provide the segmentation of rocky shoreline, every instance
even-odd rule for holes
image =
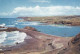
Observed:
[[[51,24],[66,25],[71,26],[80,26],[80,16],[48,16],[44,17],[17,17],[20,18],[24,19],[24,21],[38,21],[42,23]],[[23,20],[22,19],[22,21],[23,21]]]
[[[3,31],[10,31],[8,32],[12,31],[16,31],[17,30],[21,32],[25,32],[27,35],[31,37],[32,38],[27,38],[27,36],[24,40],[24,42],[20,43],[16,43],[16,45],[14,46],[7,46],[2,48],[1,46],[0,50],[0,54],[5,54],[3,53],[8,54],[72,54],[76,53],[79,54],[80,54],[79,50],[78,50],[77,51],[77,46],[78,47],[80,48],[78,45],[79,45],[80,41],[79,42],[80,38],[79,40],[80,36],[80,34],[75,37],[64,37],[54,36],[42,33],[38,32],[35,28],[30,27],[26,27],[22,29],[15,28],[15,29],[13,28],[9,28],[6,30]],[[76,51],[73,51],[73,49],[76,50]],[[79,52],[78,53],[76,52],[78,51]],[[10,29],[12,30],[9,30]]]

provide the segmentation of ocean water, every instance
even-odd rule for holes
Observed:
[[[35,28],[39,31],[43,33],[49,34],[52,35],[60,36],[65,37],[69,37],[77,35],[79,32],[80,34],[80,26],[71,26],[57,25],[43,25],[43,23],[37,22],[27,22],[29,21],[21,22],[17,21],[22,19],[16,18],[0,18],[0,24],[5,24],[5,26],[10,27],[24,28],[26,26],[30,26]]]
[[[27,22],[29,21],[22,22],[18,21],[23,19],[15,18],[0,18],[0,26],[4,26],[5,25],[7,27],[15,27],[20,28],[20,29],[25,27],[26,26],[30,26],[35,28],[39,31],[46,34],[59,36],[66,37],[71,37],[77,35],[79,32],[80,34],[80,26],[70,26],[58,25],[52,24],[54,25],[44,25],[43,23],[37,22]],[[7,32],[3,31],[5,32],[0,32],[0,44],[9,45],[13,45],[18,42],[18,43],[23,42],[25,37],[30,38],[32,37],[28,37],[27,34],[23,33],[24,32],[20,33],[19,31]],[[23,37],[22,38],[22,36],[23,36]]]
[[[16,43],[20,43],[24,41],[25,37],[27,37],[27,34],[23,32],[15,31],[10,32],[2,31],[4,32],[0,32],[0,44],[7,45],[15,45]]]

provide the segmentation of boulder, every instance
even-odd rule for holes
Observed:
[[[72,51],[73,52],[76,54],[80,54],[80,33],[73,38],[72,39],[69,44],[70,48]]]
[[[36,29],[32,27],[26,26],[24,29],[35,31],[38,31]]]
[[[0,28],[6,28],[4,27],[0,26]]]
[[[80,34],[76,35],[73,39],[72,37],[71,44],[74,45],[78,43],[80,43]]]
[[[9,32],[14,31],[18,31],[18,28],[14,27],[8,27],[5,29],[0,29],[0,31],[5,31]],[[4,28],[5,28],[5,27],[4,26]]]
[[[11,31],[18,31],[18,28],[14,27],[8,27],[6,31],[10,32]]]
[[[68,42],[68,46],[62,50],[58,52],[60,53],[57,54],[80,54],[80,33],[74,37]],[[65,50],[64,51],[64,49],[65,49]]]

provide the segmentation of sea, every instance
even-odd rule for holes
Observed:
[[[65,25],[56,25],[57,24],[47,25],[43,23],[41,23],[37,21],[31,22],[31,21],[19,21],[24,19],[20,19],[20,18],[0,18],[0,25],[5,25],[6,27],[16,27],[21,29],[27,26],[33,27],[36,28],[38,31],[42,32],[42,33],[49,34],[49,35],[56,35],[56,36],[61,36],[61,37],[72,37],[80,33],[80,26],[65,26]],[[0,42],[0,43],[5,43],[4,41],[5,40],[5,38],[7,39],[6,35],[5,37],[3,37],[3,39],[1,39],[2,37],[1,35],[3,34],[1,33],[0,35],[1,37],[0,37],[0,40],[3,40],[2,42]],[[9,40],[6,43],[9,42],[10,45],[12,43],[15,42],[17,40],[13,41],[10,43],[11,40],[10,41]],[[18,34],[20,33],[17,31]],[[12,32],[12,35],[14,32]],[[10,34],[9,35],[10,36]],[[8,35],[8,34],[7,34]],[[4,35],[3,35],[4,36]],[[15,36],[15,35],[14,36]],[[25,37],[25,36],[24,36]],[[20,37],[21,38],[21,37]],[[24,38],[23,38],[24,39]],[[4,40],[3,40],[4,39]]]
[[[65,37],[74,36],[78,34],[79,32],[80,34],[80,26],[72,26],[58,25],[54,25],[56,24],[50,25],[45,25],[44,23],[36,22],[38,21],[34,22],[25,21],[23,22],[18,21],[23,19],[17,18],[0,18],[0,24],[5,24],[6,27],[16,27],[21,29],[22,28],[27,27],[25,26],[30,26],[35,28],[39,31],[43,33],[49,34],[52,35],[60,36]]]

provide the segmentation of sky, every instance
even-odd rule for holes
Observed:
[[[12,17],[27,16],[54,16],[59,15],[57,16],[62,15],[79,15],[80,13],[80,0],[0,0],[0,18],[3,17]]]

